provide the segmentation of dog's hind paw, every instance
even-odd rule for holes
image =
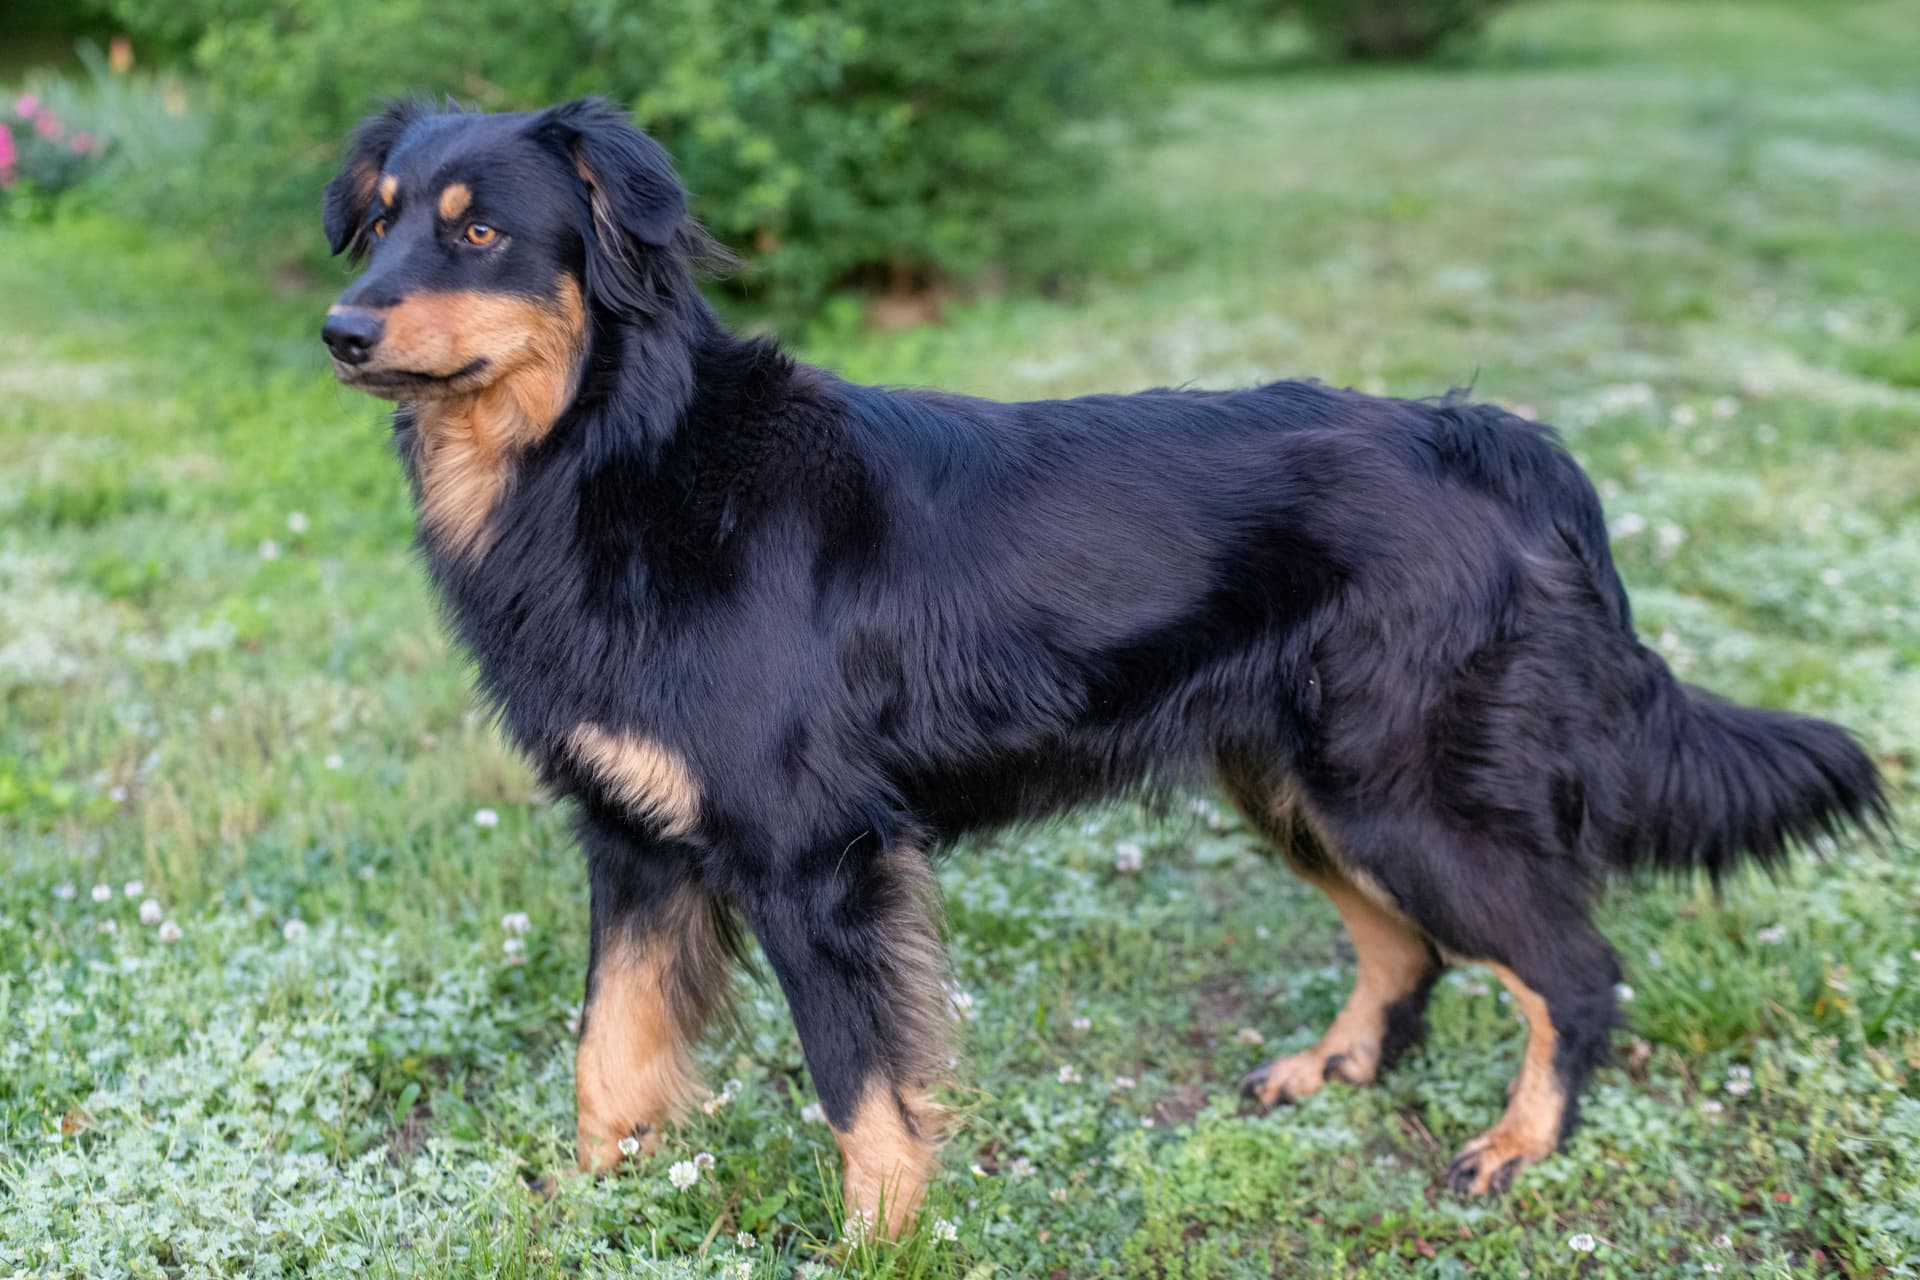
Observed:
[[[1554,1151],[1554,1144],[1528,1140],[1524,1136],[1497,1127],[1470,1142],[1449,1165],[1445,1175],[1448,1187],[1457,1194],[1476,1196],[1507,1193],[1520,1170],[1544,1159]]]
[[[1356,1052],[1327,1053],[1317,1048],[1273,1059],[1248,1072],[1239,1082],[1242,1094],[1267,1107],[1299,1101],[1317,1092],[1330,1080],[1362,1085],[1374,1079],[1372,1065],[1373,1055]]]

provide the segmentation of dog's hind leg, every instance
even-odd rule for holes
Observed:
[[[701,1087],[691,1059],[691,1045],[726,993],[736,949],[732,922],[724,907],[697,886],[670,852],[637,846],[620,833],[582,823],[592,882],[592,938],[586,997],[576,1061],[577,1159],[582,1171],[603,1172],[622,1159],[621,1142],[630,1137],[651,1154],[662,1124],[696,1098]]]
[[[1467,1144],[1448,1167],[1447,1182],[1457,1192],[1474,1195],[1506,1191],[1517,1171],[1550,1155],[1577,1123],[1578,1099],[1593,1069],[1605,1058],[1615,1015],[1614,988],[1620,973],[1612,951],[1584,917],[1579,920],[1526,922],[1526,937],[1497,950],[1504,954],[1487,962],[1528,1024],[1527,1042],[1504,1114],[1492,1128]]]
[[[1474,1195],[1505,1191],[1518,1171],[1549,1156],[1576,1123],[1578,1097],[1593,1069],[1607,1054],[1620,970],[1610,947],[1588,919],[1583,886],[1569,865],[1486,833],[1469,835],[1443,822],[1395,820],[1391,814],[1374,813],[1326,823],[1335,834],[1350,832],[1381,845],[1353,850],[1390,887],[1394,899],[1450,961],[1487,963],[1499,978],[1528,1026],[1526,1047],[1504,1116],[1489,1130],[1465,1146],[1446,1172],[1450,1187]],[[1389,846],[1399,855],[1389,862],[1383,852]]]
[[[1441,970],[1438,954],[1406,917],[1380,904],[1351,880],[1333,872],[1307,876],[1331,899],[1341,916],[1356,952],[1357,968],[1353,990],[1330,1026],[1311,1048],[1269,1061],[1242,1078],[1242,1089],[1266,1106],[1298,1100],[1319,1090],[1326,1081],[1367,1084],[1409,1047],[1418,1042],[1424,1030],[1424,1006]]]
[[[1424,1006],[1442,969],[1439,954],[1421,930],[1372,881],[1348,869],[1299,806],[1286,785],[1268,782],[1268,775],[1242,768],[1222,771],[1231,794],[1255,826],[1301,876],[1325,893],[1341,916],[1357,956],[1355,986],[1333,1022],[1312,1048],[1268,1061],[1242,1078],[1242,1089],[1266,1107],[1297,1100],[1318,1091],[1328,1080],[1367,1084],[1425,1034]]]
[[[923,1198],[941,1140],[942,1115],[930,1092],[950,1067],[945,955],[940,936],[936,888],[923,852],[906,837],[882,845],[868,832],[787,864],[743,905],[791,1008],[814,1084],[843,1156],[845,1209],[851,1233],[873,1228],[895,1238],[910,1225]]]

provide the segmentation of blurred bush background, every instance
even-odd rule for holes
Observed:
[[[138,198],[188,224],[213,220],[252,236],[278,235],[309,212],[346,129],[384,97],[406,92],[445,97],[490,110],[526,109],[591,92],[623,100],[673,152],[707,225],[755,263],[744,285],[790,312],[850,283],[906,291],[992,269],[1026,284],[1048,284],[1073,260],[1084,196],[1102,166],[1104,137],[1138,123],[1161,99],[1172,65],[1173,31],[1159,0],[1129,0],[1123,21],[1104,0],[859,0],[825,7],[796,0],[590,0],[550,7],[500,0],[294,0],[268,5],[216,0],[91,0],[75,7],[27,6],[11,21],[38,34],[121,32],[160,65],[192,74],[205,89],[205,162],[181,169],[146,169]],[[44,164],[22,168],[36,188],[69,184]]]

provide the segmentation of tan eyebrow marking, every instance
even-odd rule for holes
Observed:
[[[438,201],[438,210],[442,219],[450,221],[457,218],[467,211],[472,202],[472,194],[470,188],[464,183],[456,182],[448,185],[441,191]]]
[[[378,189],[380,197],[384,203],[390,206],[394,203],[398,188],[398,178],[391,174],[385,174],[380,177]]]

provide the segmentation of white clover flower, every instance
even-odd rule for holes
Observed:
[[[1009,1174],[1016,1179],[1023,1179],[1032,1175],[1035,1171],[1035,1165],[1031,1159],[1023,1156],[1015,1159],[1009,1164]]]
[[[843,1227],[843,1238],[848,1242],[857,1246],[864,1244],[873,1237],[874,1219],[871,1210],[857,1209],[848,1214]]]
[[[699,1171],[691,1161],[681,1161],[673,1163],[668,1172],[668,1180],[676,1190],[685,1191],[699,1180]]]
[[[1634,999],[1635,993],[1633,988],[1625,983],[1617,983],[1613,989],[1615,997],[1620,1003],[1629,1003]]]
[[[503,940],[502,949],[504,955],[510,964],[524,963],[526,945],[523,939],[516,937],[510,937]]]
[[[1092,1021],[1090,1017],[1083,1015],[1076,1015],[1071,1020],[1070,1024],[1073,1030],[1080,1031],[1090,1030],[1092,1026]]]
[[[492,829],[498,827],[500,819],[498,812],[491,808],[482,808],[475,811],[473,821],[476,825],[484,829]]]
[[[282,929],[283,937],[288,943],[298,943],[304,940],[309,931],[309,927],[304,921],[294,917],[285,922]]]
[[[1140,1116],[1139,1125],[1142,1129],[1150,1129],[1155,1127],[1156,1123],[1155,1119],[1151,1114]]]
[[[1777,944],[1785,940],[1787,931],[1783,925],[1775,924],[1757,930],[1754,936],[1757,942],[1768,945]]]
[[[701,1152],[696,1155],[692,1162],[696,1170],[703,1171],[711,1170],[715,1163],[715,1157],[709,1152]]]
[[[526,912],[510,912],[503,915],[500,920],[500,925],[503,931],[510,935],[524,935],[530,931],[530,918]]]
[[[621,1138],[617,1144],[618,1149],[622,1156],[631,1157],[637,1154],[640,1150],[640,1141],[635,1137],[630,1135]]]
[[[1705,1114],[1718,1115],[1724,1111],[1724,1104],[1714,1099],[1706,1099],[1701,1104],[1701,1109]]]
[[[90,890],[90,897],[94,903],[106,903],[112,899],[112,889],[107,884],[97,884]]]
[[[1731,1249],[1734,1245],[1730,1235],[1723,1233],[1714,1237],[1712,1242],[1715,1247],[1721,1249]]]
[[[101,934],[109,935],[116,934],[118,930],[117,922],[111,919],[99,921],[98,930]]]
[[[1063,1084],[1076,1084],[1081,1082],[1082,1078],[1081,1073],[1072,1064],[1063,1064],[1058,1071],[1058,1081]]]
[[[1263,941],[1271,939],[1271,931],[1266,925],[1257,925],[1254,931],[1256,938]]]
[[[156,934],[160,941],[167,944],[178,942],[182,936],[182,930],[175,921],[168,920],[161,923]]]
[[[1703,1272],[1710,1274],[1720,1274],[1723,1270],[1722,1264],[1718,1262],[1710,1261],[1703,1263],[1702,1268]]]
[[[936,1219],[932,1225],[933,1238],[938,1242],[950,1243],[957,1241],[957,1225],[950,1220],[943,1217]]]
[[[264,539],[259,543],[258,554],[261,559],[271,561],[279,559],[281,555],[281,545],[273,539]]]
[[[1133,1090],[1138,1082],[1132,1077],[1124,1074],[1115,1076],[1112,1082],[1112,1089],[1117,1092],[1125,1092]]]
[[[160,924],[163,918],[163,911],[161,905],[156,899],[148,898],[142,902],[139,908],[139,918],[141,925],[152,926]]]
[[[742,1259],[734,1262],[731,1269],[735,1280],[750,1280],[754,1273],[755,1267],[752,1259]]]
[[[1264,1044],[1264,1036],[1257,1029],[1250,1027],[1243,1027],[1235,1034],[1237,1042],[1244,1045],[1256,1046]]]
[[[128,793],[126,786],[117,784],[110,787],[107,793],[110,800],[115,803],[121,803],[126,800]]]
[[[338,770],[342,768],[344,763],[343,757],[337,753],[330,753],[323,758],[322,764],[326,770]]]
[[[1121,873],[1135,873],[1140,871],[1144,864],[1144,851],[1138,843],[1124,842],[1115,846],[1114,868]]]
[[[137,879],[127,881],[123,887],[123,894],[129,900],[141,897],[145,890],[144,881]]]
[[[66,901],[74,900],[78,893],[77,886],[71,882],[63,882],[55,887],[54,892],[56,899]]]
[[[1611,532],[1616,539],[1636,536],[1646,529],[1648,523],[1645,517],[1635,512],[1627,512],[1619,516],[1615,521]]]
[[[1726,1092],[1735,1097],[1744,1097],[1752,1091],[1753,1086],[1750,1079],[1740,1078],[1727,1080],[1725,1087]]]
[[[1592,1253],[1598,1245],[1594,1236],[1589,1233],[1582,1232],[1574,1235],[1568,1239],[1568,1246],[1571,1250],[1582,1253]]]
[[[801,1120],[806,1123],[826,1123],[826,1117],[823,1106],[817,1102],[805,1104],[801,1111]]]
[[[1050,1199],[1057,1203],[1065,1203],[1068,1199],[1070,1194],[1068,1188],[1064,1187],[1056,1187],[1050,1190],[1049,1195]]]
[[[310,525],[309,518],[304,512],[295,510],[289,513],[286,518],[286,525],[289,531],[296,534],[306,533]]]
[[[753,1249],[756,1245],[756,1238],[751,1232],[741,1231],[736,1234],[735,1241],[737,1248],[744,1249]]]
[[[581,1006],[573,1005],[568,1008],[565,1023],[566,1028],[569,1034],[578,1035],[581,1024]]]
[[[1675,406],[1671,411],[1670,419],[1675,426],[1683,427],[1689,427],[1695,424],[1698,419],[1697,411],[1690,405],[1683,404]]]

